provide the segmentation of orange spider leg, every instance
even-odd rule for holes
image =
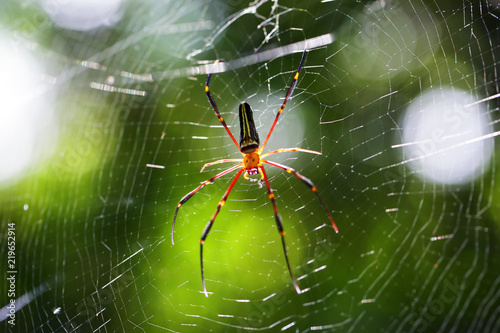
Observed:
[[[293,174],[309,187],[316,195],[320,202],[329,219],[331,222],[334,229],[336,233],[338,233],[338,229],[330,213],[321,197],[318,192],[317,188],[311,180],[306,177],[303,176],[290,167],[274,162],[269,161],[261,159],[261,162],[264,163],[277,167],[284,170],[289,173]]]
[[[292,282],[297,293],[300,295],[301,291],[299,287],[292,272],[288,257],[287,252],[284,235],[285,235],[282,224],[281,219],[279,215],[275,201],[275,196],[271,188],[266,174],[262,165],[260,165],[259,168],[265,182],[268,192],[268,196],[271,201],[273,206],[275,219],[279,233],[281,237],[283,249],[287,266]]]
[[[266,157],[273,154],[285,152],[302,152],[314,154],[319,155],[323,154],[320,152],[296,147],[294,148],[283,148],[268,152],[264,154],[260,155],[261,158]]]
[[[205,296],[208,297],[208,294],[206,288],[204,275],[203,258],[203,245],[216,218],[221,208],[225,203],[230,192],[243,171],[245,171],[245,168],[241,168],[238,172],[226,191],[219,203],[214,214],[206,226],[203,232],[202,236],[200,240],[200,259],[201,271],[202,283]]]
[[[268,141],[281,114],[282,113],[289,98],[292,94],[294,90],[305,60],[306,56],[306,50],[304,50],[299,66],[290,86],[289,89],[281,106],[277,113],[276,117],[264,142],[262,146],[258,152],[262,152]]]
[[[219,120],[224,127],[227,132],[238,149],[241,152],[240,147],[236,140],[227,126],[224,120],[220,114],[217,107],[215,102],[213,99],[209,89],[212,73],[210,73],[207,78],[205,88],[205,92],[209,101],[217,116]]]
[[[242,166],[242,164],[239,164],[225,170],[213,177],[203,182],[197,187],[192,191],[187,194],[178,202],[174,215],[171,233],[171,241],[173,245],[174,243],[174,231],[175,223],[179,208],[186,202],[196,193],[200,190],[206,185],[211,183],[215,180],[233,171]]]
[[[212,162],[204,164],[200,171],[201,172],[203,172],[205,168],[210,166],[222,163],[231,162],[241,162],[241,159],[221,159],[223,160],[219,160]]]

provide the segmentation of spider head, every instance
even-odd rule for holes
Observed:
[[[259,173],[258,168],[250,168],[252,169],[247,169],[246,171],[248,175],[255,175]]]

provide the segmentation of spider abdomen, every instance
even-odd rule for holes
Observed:
[[[253,112],[249,104],[245,102],[240,104],[239,109],[240,133],[240,149],[242,153],[246,154],[254,152],[259,148],[260,143],[258,134],[256,130],[253,118]]]

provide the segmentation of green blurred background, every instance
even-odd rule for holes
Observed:
[[[2,166],[0,170],[1,260],[4,282],[8,275],[8,230],[15,223],[16,325],[8,324],[9,282],[0,283],[2,329],[14,332],[74,332],[327,331],[353,332],[494,331],[500,330],[498,182],[495,142],[498,115],[499,3],[494,1],[239,1],[113,1],[107,2],[43,1],[3,1],[0,7],[0,104]],[[300,61],[304,42],[319,36],[330,36],[333,40],[308,51],[304,72],[266,149],[297,147],[319,151],[323,154],[285,153],[268,159],[291,166],[316,183],[340,230],[336,235],[314,194],[291,174],[267,168],[284,226],[291,265],[303,293],[298,295],[291,284],[265,187],[240,179],[220,213],[204,247],[208,299],[202,292],[199,263],[199,237],[232,178],[228,175],[201,190],[178,211],[174,246],[170,242],[170,229],[177,202],[188,192],[229,165],[220,164],[198,172],[205,162],[241,156],[215,116],[203,92],[207,71],[216,59],[229,66],[213,74],[211,89],[223,117],[238,138],[237,106],[243,101],[250,103],[261,139],[265,137]],[[438,133],[430,131],[431,153],[416,156],[405,149],[406,138],[419,132],[404,121],[410,107],[423,105],[422,95],[434,90],[472,96],[468,105],[487,126],[477,135],[473,113],[458,119],[442,105],[446,121]],[[453,177],[455,168],[479,164],[460,181],[447,181],[445,177],[425,178],[430,165],[418,163],[440,154]],[[273,57],[262,61],[257,56],[271,49]],[[471,149],[485,152],[475,159],[467,157]],[[459,138],[453,147],[446,146],[449,137]],[[458,149],[456,160],[445,153]],[[236,65],[245,56],[248,62]]]

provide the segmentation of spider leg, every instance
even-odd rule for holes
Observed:
[[[261,172],[265,182],[268,192],[268,196],[272,203],[274,211],[275,218],[278,230],[281,237],[283,249],[286,261],[287,266],[292,282],[297,293],[300,295],[301,291],[299,287],[292,272],[288,257],[286,247],[284,236],[285,234],[275,201],[275,196],[271,188],[266,174],[262,165],[259,168]]]
[[[209,88],[210,83],[212,74],[210,73],[207,78],[205,88],[205,92],[209,101],[217,116],[219,120],[237,147],[239,151],[241,151],[239,145],[229,129],[226,124],[219,112],[215,102],[213,99],[211,94]]]
[[[246,169],[241,168],[238,172],[226,191],[219,203],[214,214],[206,226],[203,232],[202,236],[200,240],[200,257],[201,275],[203,288],[205,296],[208,297],[208,293],[207,293],[204,275],[203,258],[203,245],[218,214],[221,208],[225,203],[230,192],[238,179],[242,173]],[[238,168],[241,165],[237,165]]]
[[[268,141],[280,116],[283,111],[288,100],[292,94],[294,90],[297,83],[298,78],[304,64],[306,56],[306,53],[307,49],[304,50],[304,51],[296,73],[290,85],[289,89],[281,106],[277,113],[276,117],[264,142],[261,148],[260,147],[260,152],[262,152]]]
[[[176,218],[180,207],[187,201],[196,193],[200,190],[206,185],[211,183],[215,180],[225,175],[226,174],[231,172],[242,166],[241,163],[230,168],[225,170],[211,178],[203,182],[197,187],[193,190],[187,194],[178,202],[174,215],[171,233],[171,241],[173,245],[174,243],[174,236],[173,238]]]
[[[268,152],[259,156],[262,158],[263,158],[273,154],[285,152],[302,152],[314,154],[319,155],[321,155],[321,152],[295,147],[296,148],[283,148]]]
[[[241,162],[241,159],[221,159],[223,160],[219,160],[212,162],[204,164],[200,171],[201,173],[207,167],[218,164],[222,163],[231,162]]]
[[[336,233],[338,233],[338,229],[333,219],[324,202],[318,192],[317,188],[311,180],[306,177],[303,176],[297,172],[293,169],[284,165],[278,163],[265,160],[261,160],[262,163],[265,163],[279,168],[284,170],[289,173],[293,174],[303,182],[315,193],[321,204],[328,217],[331,222],[334,229]]]

